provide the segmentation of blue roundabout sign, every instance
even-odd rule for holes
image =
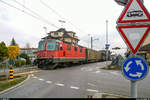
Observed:
[[[148,73],[149,69],[146,63],[143,59],[137,57],[134,57],[127,59],[124,63],[122,67],[122,70],[125,77],[130,80],[136,80],[134,81],[140,80],[145,78]]]

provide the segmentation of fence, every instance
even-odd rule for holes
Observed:
[[[37,66],[29,65],[24,65],[26,66],[22,66],[13,68],[14,70],[14,75],[20,73],[22,73],[36,70],[38,69]],[[9,67],[7,66],[3,67],[1,67],[0,70],[0,81],[4,79],[4,78],[7,79],[8,79],[9,75]],[[4,65],[3,64],[3,66],[4,66]]]

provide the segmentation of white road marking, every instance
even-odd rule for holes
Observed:
[[[87,91],[92,92],[100,92],[98,90],[88,89],[86,89]]]
[[[81,68],[82,71],[92,71],[94,69],[90,68]]]
[[[70,87],[70,88],[78,90],[76,89],[79,89],[79,87],[71,86]]]
[[[81,68],[81,70],[84,70],[86,68]]]
[[[55,84],[58,86],[64,86],[64,84],[58,83]]]
[[[46,83],[50,83],[49,84],[53,82],[51,81],[46,81]]]
[[[31,76],[34,76],[34,74],[31,74]]]
[[[100,71],[96,71],[95,73],[100,73]]]
[[[87,84],[91,86],[97,86],[95,84],[89,83]]]
[[[41,78],[37,80],[43,81],[45,80]]]
[[[94,70],[90,68],[88,69],[87,70],[87,71],[91,71]]]
[[[33,78],[37,78],[35,75]]]
[[[115,75],[119,75],[116,71],[114,72],[110,72],[110,73]]]

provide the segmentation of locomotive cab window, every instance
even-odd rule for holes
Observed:
[[[55,43],[47,43],[47,50],[55,50]]]
[[[67,45],[67,50],[70,51],[71,49],[71,45]]]
[[[74,47],[74,51],[77,52],[77,47]]]
[[[60,44],[60,50],[63,50],[62,44]]]
[[[42,41],[40,44],[39,42],[39,46],[38,49],[40,50],[44,50],[44,43]]]
[[[56,50],[59,50],[59,43],[56,42]]]
[[[82,52],[82,48],[80,48],[80,52]]]

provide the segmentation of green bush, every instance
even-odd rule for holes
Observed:
[[[15,60],[15,66],[18,67],[19,67],[21,63],[20,62],[19,60]]]
[[[29,56],[26,61],[27,66],[28,65],[32,64],[31,59],[30,61]]]
[[[26,63],[26,61],[22,60],[21,61],[21,65],[25,65]]]
[[[25,65],[26,65],[26,61],[22,60],[15,60],[15,66],[18,67]]]

